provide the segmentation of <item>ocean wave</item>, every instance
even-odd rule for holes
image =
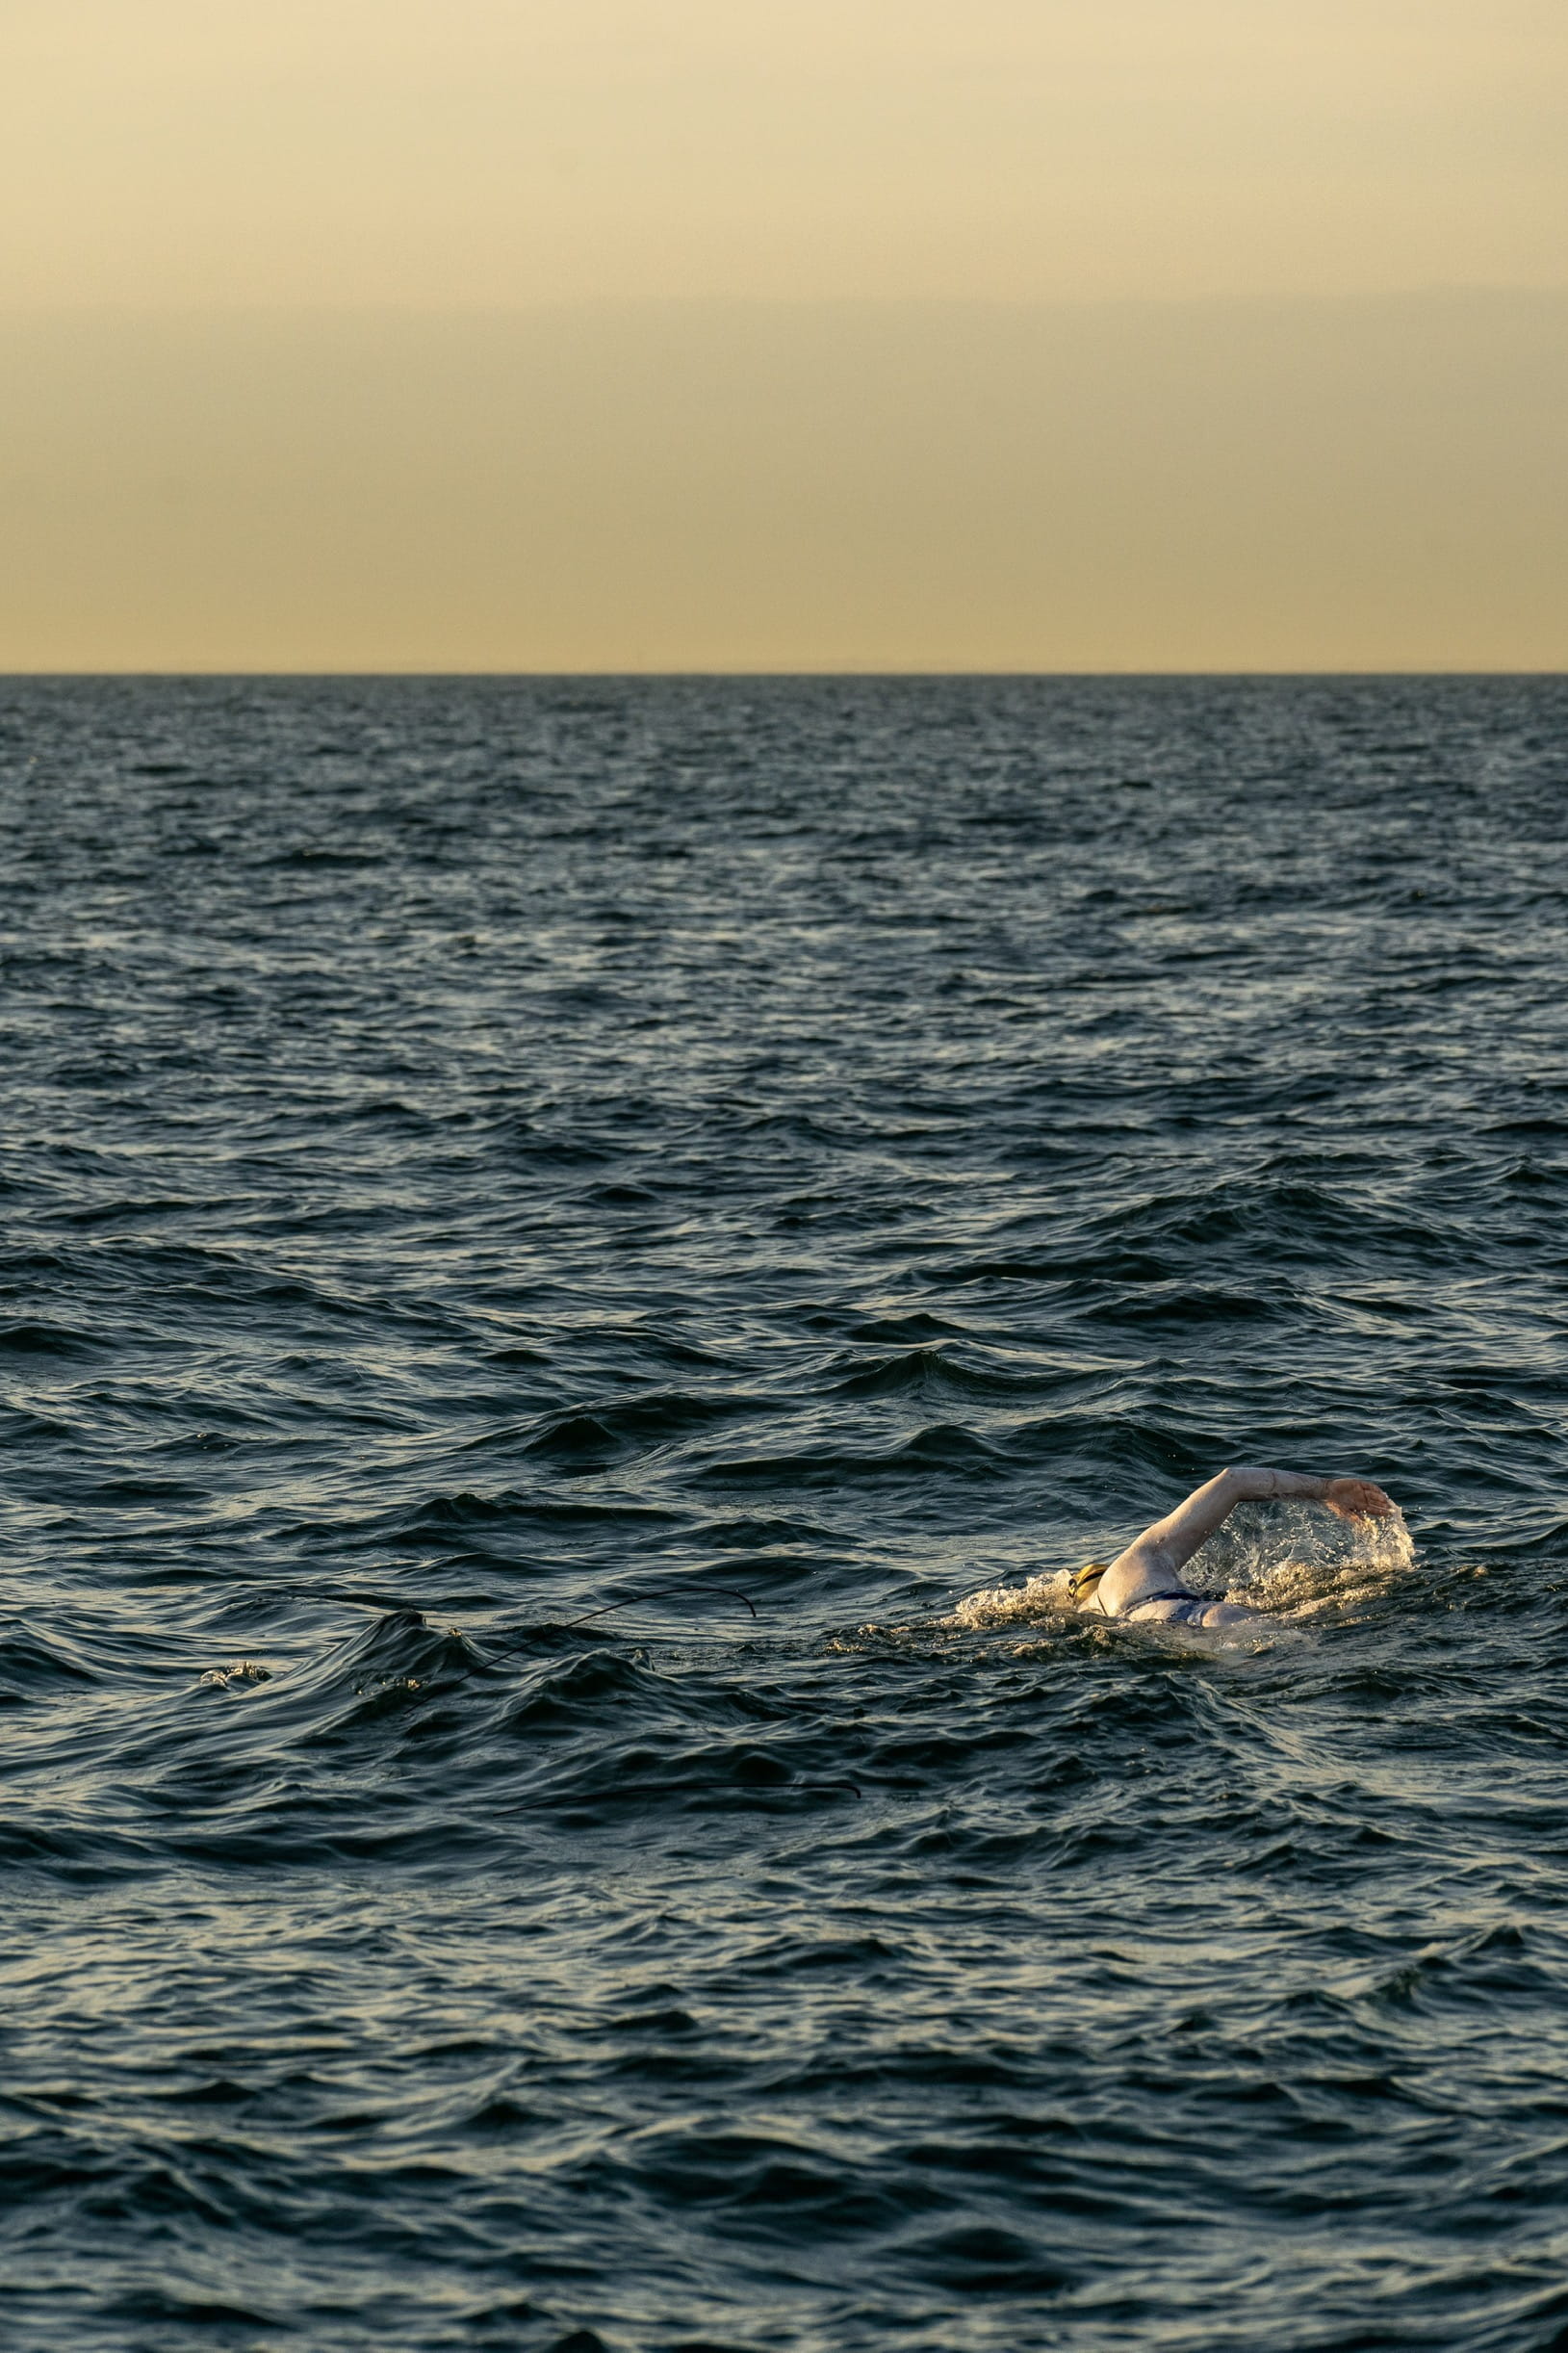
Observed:
[[[12,2340],[36,2353],[162,2353],[189,2337],[406,2352],[663,2353],[832,2345],[836,2353],[1112,2353],[1393,2340],[1461,2353],[1550,2340],[1561,2288],[1550,2089],[1561,2075],[1564,1623],[1563,1257],[1553,1223],[1568,994],[1560,985],[1568,689],[1555,680],[0,680],[7,1109],[0,1157],[6,1596],[0,1665]],[[1367,1469],[1409,1516],[1371,1530],[1291,1508],[1239,1512],[1191,1574],[1263,1615],[1240,1641],[1108,1625],[1067,1608],[1066,1578],[1229,1460]]]

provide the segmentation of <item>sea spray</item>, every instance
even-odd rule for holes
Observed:
[[[1195,1592],[1283,1616],[1303,1617],[1330,1605],[1358,1603],[1383,1590],[1414,1564],[1414,1548],[1401,1512],[1381,1519],[1343,1520],[1316,1506],[1290,1504],[1239,1507],[1229,1522],[1203,1545],[1181,1574]],[[943,1623],[961,1631],[993,1631],[1073,1611],[1070,1568],[1038,1572],[1022,1585],[983,1589],[964,1598]]]

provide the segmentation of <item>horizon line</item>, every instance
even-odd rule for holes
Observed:
[[[117,682],[174,683],[270,682],[553,683],[765,682],[796,683],[992,680],[999,683],[1054,682],[1270,681],[1376,682],[1385,680],[1554,681],[1568,678],[1568,663],[1555,667],[1383,666],[1374,667],[1172,667],[1030,668],[976,666],[616,667],[482,669],[427,668],[415,665],[373,668],[105,667],[0,669],[0,685],[22,683]]]

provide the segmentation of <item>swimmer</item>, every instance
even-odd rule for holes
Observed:
[[[1258,1619],[1263,1614],[1242,1606],[1209,1600],[1183,1584],[1180,1571],[1241,1501],[1298,1500],[1320,1502],[1343,1518],[1386,1517],[1395,1508],[1386,1493],[1372,1482],[1357,1477],[1323,1477],[1264,1468],[1226,1468],[1192,1494],[1174,1511],[1149,1527],[1109,1564],[1090,1563],[1071,1579],[1075,1606],[1120,1619],[1214,1627]]]

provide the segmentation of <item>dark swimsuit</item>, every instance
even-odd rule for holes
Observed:
[[[1119,1614],[1124,1620],[1131,1622],[1140,1612],[1161,1602],[1175,1601],[1187,1606],[1159,1622],[1167,1624],[1194,1623],[1194,1612],[1205,1612],[1211,1605],[1209,1600],[1185,1590],[1172,1590],[1143,1596],[1128,1609]]]

